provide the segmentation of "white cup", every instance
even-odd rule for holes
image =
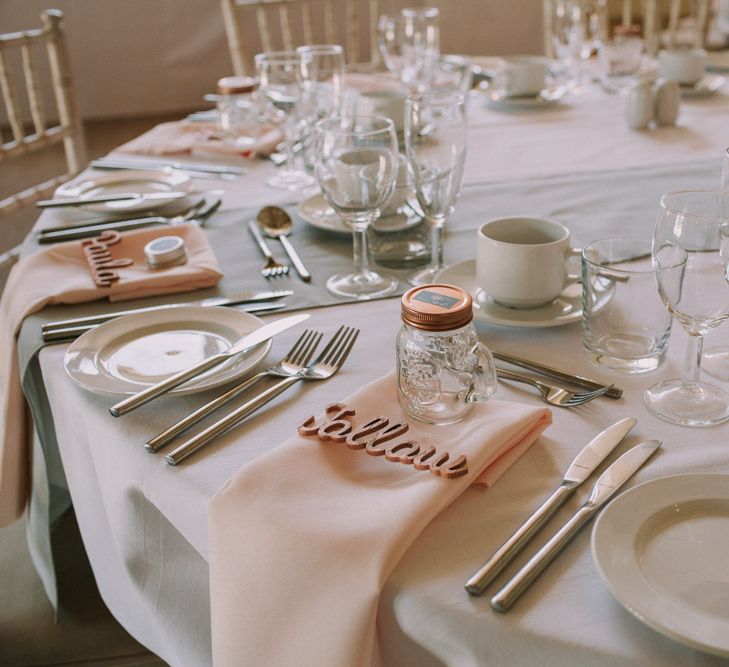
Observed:
[[[384,116],[393,120],[397,132],[403,131],[404,122],[404,115],[405,103],[407,96],[404,92],[397,90],[372,90],[360,92],[357,103],[357,110],[360,115],[375,115]]]
[[[692,85],[700,81],[704,74],[707,61],[707,53],[702,49],[683,48],[685,49],[663,50],[659,52],[659,71],[662,78],[676,81],[682,85]]]
[[[531,56],[511,56],[502,58],[495,77],[495,87],[503,91],[507,96],[536,96],[544,89],[548,71],[547,63],[542,58]]]
[[[539,307],[556,299],[568,284],[577,280],[578,276],[568,274],[568,261],[570,257],[579,257],[580,251],[570,246],[570,232],[566,227],[556,222],[544,219],[521,217],[499,219],[488,222],[479,228],[477,242],[477,276],[478,286],[495,301],[508,307],[525,309]]]

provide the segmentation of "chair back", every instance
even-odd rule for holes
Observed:
[[[380,0],[262,0],[251,2],[243,0],[220,0],[234,73],[240,76],[252,74],[254,55],[262,51],[291,50],[303,44],[341,44],[344,48],[348,66],[358,63],[375,63],[379,60],[376,35],[377,23],[380,13]]]

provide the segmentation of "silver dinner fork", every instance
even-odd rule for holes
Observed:
[[[293,376],[284,378],[242,405],[225,417],[217,421],[177,448],[164,458],[169,465],[176,465],[215,438],[233,427],[288,388],[300,380],[312,380],[316,381],[329,379],[339,371],[346,360],[359,334],[359,329],[341,326],[326,346],[314,361]]]
[[[157,452],[180,434],[244,392],[265,377],[269,376],[280,377],[290,377],[300,373],[310,361],[322,337],[321,333],[307,329],[300,336],[282,360],[267,370],[257,373],[196,410],[149,440],[145,445],[145,449],[150,452]]]
[[[257,224],[252,221],[248,221],[249,229],[260,249],[267,261],[260,272],[265,278],[276,277],[288,274],[289,270],[289,266],[280,263],[275,260],[267,244],[263,238]]]
[[[562,387],[545,383],[528,376],[504,369],[498,367],[497,372],[498,378],[528,384],[538,389],[544,401],[552,405],[559,407],[572,407],[584,404],[606,393],[612,385],[605,386],[591,391],[577,392],[568,390]]]

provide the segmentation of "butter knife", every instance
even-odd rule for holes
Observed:
[[[97,327],[101,324],[88,324],[86,325],[57,329],[53,329],[42,334],[43,341],[49,343],[68,342]],[[250,313],[267,313],[280,310],[286,308],[286,304],[282,303],[265,302],[245,303],[237,310]]]
[[[279,299],[293,294],[293,290],[273,290],[275,291],[252,292],[248,291],[239,293],[229,297],[213,297],[197,301],[145,307],[82,317],[54,321],[42,325],[42,333],[76,327],[101,324],[121,316],[133,314],[163,310],[180,307],[199,306],[205,307],[212,306],[232,306],[242,304]]]
[[[35,203],[38,208],[54,208],[74,206],[81,206],[122,201],[137,201],[141,202],[146,201],[179,199],[189,196],[190,192],[178,191],[173,192],[139,193],[127,192],[129,193],[117,193],[93,197],[82,197],[42,200]]]
[[[248,172],[248,168],[224,165],[216,165],[204,163],[173,161],[175,160],[138,160],[122,158],[116,158],[106,157],[93,160],[90,164],[91,167],[103,169],[123,169],[144,170],[164,168],[172,168],[184,171],[193,171],[212,174],[223,174],[240,176]]]
[[[660,440],[648,440],[634,447],[620,457],[599,477],[591,493],[590,497],[562,527],[490,600],[491,607],[497,612],[506,612],[528,587],[560,552],[577,532],[592,519],[598,511],[618,490],[655,452],[662,445]]]
[[[589,442],[577,455],[565,473],[562,483],[544,502],[468,580],[465,585],[466,590],[470,595],[481,596],[492,581],[576,490],[595,470],[632,429],[637,422],[635,418],[623,418],[605,429]]]
[[[215,354],[190,368],[175,374],[165,380],[153,385],[134,395],[117,403],[109,408],[110,414],[116,418],[141,406],[211,368],[239,354],[304,321],[309,318],[310,314],[299,314],[277,320],[261,327],[240,339],[225,352]]]

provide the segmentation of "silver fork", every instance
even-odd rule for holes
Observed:
[[[262,236],[257,224],[250,220],[248,224],[250,231],[267,261],[260,272],[265,278],[276,277],[288,274],[289,270],[289,266],[280,263],[275,260],[268,246]]]
[[[225,417],[219,420],[177,448],[164,458],[169,465],[176,465],[209,442],[234,426],[291,386],[300,380],[325,380],[336,374],[345,362],[359,334],[359,329],[341,326],[315,360],[295,375],[283,379],[245,403]]]
[[[606,393],[612,385],[605,386],[592,391],[578,392],[568,390],[562,387],[545,383],[528,376],[504,369],[498,367],[497,375],[499,379],[505,379],[528,384],[538,389],[544,401],[552,405],[559,407],[574,407],[588,402]]]
[[[302,371],[310,361],[322,337],[321,333],[306,329],[279,363],[264,371],[257,373],[213,400],[207,403],[149,440],[145,445],[145,449],[150,452],[157,452],[180,434],[244,392],[266,376],[285,377],[290,377]]]

